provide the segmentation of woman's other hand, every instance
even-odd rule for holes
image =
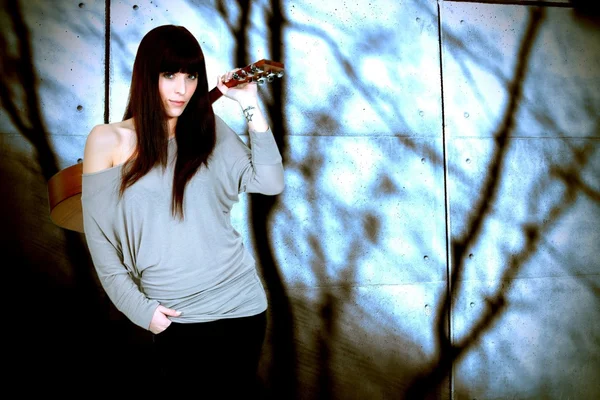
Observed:
[[[171,309],[165,307],[160,304],[154,312],[150,325],[149,329],[152,333],[157,334],[162,332],[169,327],[172,322],[168,317],[170,316],[175,317],[180,316],[181,312]]]

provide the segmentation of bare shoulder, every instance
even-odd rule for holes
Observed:
[[[87,137],[85,146],[83,162],[83,173],[91,173],[100,171],[111,167],[115,165],[115,155],[120,154],[124,142],[127,142],[129,136],[126,121],[107,124],[100,124],[93,127]]]

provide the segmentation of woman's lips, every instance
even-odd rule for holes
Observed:
[[[169,100],[171,103],[172,104],[176,106],[183,106],[185,103],[185,101],[179,101]]]

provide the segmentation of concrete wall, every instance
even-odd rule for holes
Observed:
[[[285,63],[286,76],[260,90],[285,158],[286,189],[278,198],[243,197],[233,220],[256,256],[269,293],[271,319],[261,371],[267,399],[396,399],[401,398],[480,399],[595,399],[600,396],[599,253],[600,193],[600,19],[593,9],[581,11],[568,1],[521,1],[519,5],[425,0],[359,0],[354,2],[302,0],[222,1],[19,1],[3,0],[0,16],[1,83],[0,144],[2,244],[6,259],[6,328],[17,351],[10,368],[23,391],[64,393],[78,383],[95,392],[116,378],[137,392],[152,376],[152,356],[148,333],[137,329],[115,310],[98,286],[82,235],[56,226],[50,221],[46,182],[55,173],[82,158],[86,136],[94,125],[122,118],[133,60],[140,39],[152,27],[169,23],[185,25],[197,36],[205,52],[209,77],[264,57]],[[214,110],[244,136],[243,115],[228,99],[220,99]]]

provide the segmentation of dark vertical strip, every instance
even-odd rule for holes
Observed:
[[[111,0],[106,0],[105,5],[105,53],[104,86],[104,123],[108,123],[110,115],[109,116],[110,109],[109,105],[110,87],[110,46],[111,16],[110,10],[111,8]]]
[[[450,201],[448,193],[448,171],[447,148],[447,143],[445,113],[444,90],[443,50],[442,21],[442,7],[439,0],[437,4],[439,58],[441,107],[442,129],[442,153],[444,173],[444,187],[445,225],[446,239],[445,237],[446,253],[446,277],[447,281],[446,294],[449,300],[447,309],[441,312],[446,312],[446,318],[447,340],[441,341],[442,346],[452,346],[452,295],[451,266],[450,245],[451,241],[450,208]],[[448,374],[448,387],[450,399],[454,398],[453,389],[453,365],[450,364]],[[444,353],[446,349],[440,349]]]
[[[235,35],[237,42],[235,57],[235,65],[240,66],[248,65],[250,62],[248,58],[249,44],[248,32],[250,31],[251,23],[250,19],[251,5],[250,0],[238,0],[238,4],[240,9],[240,29]]]
[[[271,330],[272,361],[269,367],[268,376],[269,380],[265,399],[279,399],[294,400],[300,398],[302,393],[298,390],[297,367],[298,358],[296,345],[294,320],[292,306],[280,268],[274,254],[273,244],[270,239],[270,227],[269,222],[278,201],[278,197],[253,194],[250,198],[250,216],[253,229],[253,236],[259,258],[260,270],[266,282],[272,319]],[[275,81],[269,85],[272,95],[270,101],[265,101],[272,130],[285,165],[286,150],[285,97],[284,85],[282,81]],[[271,57],[274,61],[285,63],[284,53],[283,34],[285,19],[282,9],[281,0],[269,0],[270,6],[266,14],[266,24],[269,36],[269,49]]]

